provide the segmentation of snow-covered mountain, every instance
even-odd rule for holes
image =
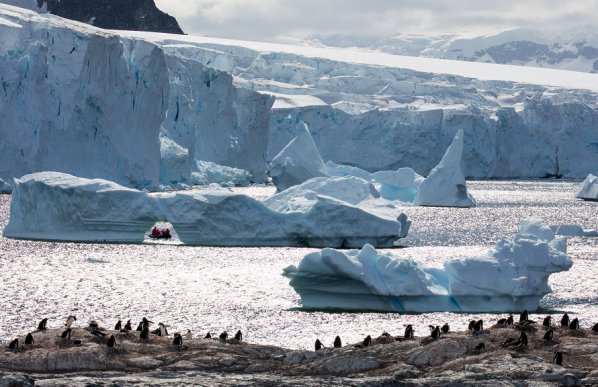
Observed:
[[[435,166],[459,129],[464,129],[466,174],[477,178],[563,176],[582,179],[589,173],[598,173],[598,74],[394,55],[378,52],[273,44],[143,32],[108,31],[57,17],[0,4],[0,178],[7,180],[37,171],[53,170],[86,177],[104,178],[131,186],[155,188],[160,182],[170,184],[189,181],[196,159],[248,170],[254,182],[266,180],[267,162],[295,136],[296,123],[306,121],[323,159],[372,171],[409,166],[424,176]]]
[[[344,35],[314,36],[307,39],[307,44],[326,47],[357,48],[375,50],[393,54],[491,63],[541,67],[588,72],[598,72],[598,26],[583,26],[578,28],[570,29],[537,30],[529,29],[514,29],[491,35],[471,36],[456,34],[426,35],[402,34],[385,38]]]

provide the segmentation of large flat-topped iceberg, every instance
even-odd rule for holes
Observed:
[[[594,174],[589,174],[584,181],[581,188],[577,194],[576,197],[580,198],[585,200],[598,201],[598,177],[593,175]]]
[[[9,223],[4,230],[4,237],[41,240],[72,241],[90,242],[95,241],[141,243],[147,231],[155,222],[159,208],[146,192],[131,189],[103,179],[85,179],[58,172],[44,172],[24,176],[20,179],[15,179],[12,198]]]
[[[58,172],[44,172],[26,176],[15,181],[9,222],[3,236],[15,238],[67,241],[127,242],[136,243],[143,242],[145,233],[158,221],[170,221],[183,243],[193,245],[224,246],[261,246],[360,247],[367,243],[380,247],[392,247],[395,241],[407,235],[410,223],[405,215],[396,210],[379,211],[374,202],[376,191],[366,182],[357,178],[342,178],[348,182],[339,182],[330,190],[326,185],[312,182],[305,187],[298,186],[291,192],[286,192],[284,197],[275,197],[265,203],[220,187],[211,187],[202,191],[155,195],[127,188],[105,180],[79,178]],[[344,197],[338,193],[338,186],[347,191]]]
[[[410,258],[378,251],[371,246],[365,246],[361,249],[344,252],[328,248],[305,256],[298,266],[290,266],[284,269],[284,275],[291,278],[290,284],[301,297],[302,307],[308,309],[347,310],[368,310],[402,312],[425,312],[442,311],[465,312],[499,312],[529,310],[537,310],[541,297],[552,291],[547,283],[550,274],[567,270],[572,266],[572,261],[566,252],[566,238],[556,238],[551,229],[542,225],[541,220],[531,219],[522,223],[518,232],[512,240],[503,239],[484,255],[472,258],[448,260],[442,269],[424,267]]]

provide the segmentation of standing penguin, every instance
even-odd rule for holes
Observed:
[[[450,329],[450,327],[448,323],[446,323],[442,326],[441,330],[443,334],[445,334],[449,333]]]
[[[116,343],[116,339],[114,335],[111,335],[107,342],[107,347],[110,348],[114,348]]]
[[[160,322],[159,325],[159,336],[164,336],[162,337],[168,336],[167,326],[164,324]]]
[[[119,319],[114,328],[114,330],[119,331],[122,329],[122,323],[120,319]]]
[[[568,314],[565,313],[562,317],[560,322],[562,327],[568,327],[569,325],[570,320]]]
[[[76,316],[71,315],[71,316],[68,317],[66,322],[65,325],[67,329],[71,328],[73,322],[77,320]]]
[[[149,328],[146,327],[141,330],[140,337],[141,340],[148,340],[149,338]]]
[[[228,337],[228,333],[225,331],[224,331],[219,335],[219,339],[221,342],[225,342],[226,341]]]
[[[578,330],[580,329],[579,322],[578,318],[575,318],[570,322],[569,327],[570,330]]]
[[[341,348],[342,346],[341,338],[338,336],[336,336],[334,342],[333,346],[335,347],[333,348]]]
[[[177,347],[181,347],[183,344],[183,339],[180,333],[175,333],[174,336],[173,342],[173,346]]]
[[[31,333],[28,333],[25,339],[25,345],[29,346],[34,345],[34,339]]]
[[[193,336],[192,335],[191,329],[190,331],[189,329],[185,335],[185,339],[188,340],[192,340]]]
[[[553,362],[558,365],[562,365],[563,359],[563,354],[561,351],[557,351],[554,356],[553,358]]]
[[[438,339],[440,336],[440,327],[438,326],[435,327],[431,325],[429,326],[431,330],[431,335],[432,339]]]
[[[210,332],[208,332],[204,338],[205,339],[211,339],[212,337]]]
[[[19,345],[19,341],[18,338],[10,342],[8,348],[9,349],[13,350],[18,349]]]
[[[371,346],[372,342],[372,339],[370,335],[368,335],[363,341],[362,343],[364,347]]]
[[[130,331],[132,330],[131,320],[129,319],[125,325],[124,328],[125,330]]]
[[[38,327],[37,329],[41,331],[47,330],[47,323],[48,319],[46,318],[45,318],[39,322]]]
[[[529,314],[527,310],[525,310],[520,314],[520,318],[519,322],[525,322],[529,320]]]
[[[543,326],[548,327],[552,326],[551,325],[552,316],[551,318],[551,316],[546,316],[543,321]]]
[[[64,331],[63,331],[60,337],[63,339],[67,339],[70,340],[71,338],[72,328],[68,328]]]
[[[475,322],[473,328],[473,329],[475,333],[482,333],[483,331],[483,320],[481,319],[476,321]]]
[[[554,330],[552,329],[550,329],[544,334],[543,339],[546,342],[551,342],[553,339],[554,334]]]
[[[404,334],[404,338],[407,339],[413,339],[414,337],[414,332],[413,328],[411,324],[410,324],[406,326]]]
[[[316,339],[315,344],[315,351],[318,351],[322,349],[323,347],[323,345],[319,339]]]
[[[243,340],[243,336],[241,330],[238,330],[235,335],[234,338],[237,342],[241,342]]]

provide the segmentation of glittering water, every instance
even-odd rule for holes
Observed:
[[[427,325],[449,322],[454,329],[464,329],[471,318],[497,319],[497,315],[440,313],[413,315],[374,313],[330,313],[298,311],[299,299],[281,273],[284,267],[296,263],[307,253],[316,250],[295,248],[219,248],[182,246],[175,243],[133,245],[65,244],[12,240],[0,237],[0,339],[5,341],[34,329],[41,318],[49,317],[49,327],[61,327],[69,314],[76,314],[80,326],[93,319],[110,328],[118,319],[132,319],[135,325],[143,316],[171,325],[170,332],[192,330],[196,336],[241,329],[247,341],[310,349],[317,336],[329,345],[338,333],[345,342],[359,341],[368,334],[377,335],[385,331],[399,335],[406,324],[415,324],[416,335],[427,335]],[[414,222],[409,237],[400,242],[409,248],[393,250],[399,254],[407,254],[430,265],[441,265],[445,259],[474,255],[489,248],[502,236],[512,237],[522,219],[531,216],[542,217],[549,223],[577,223],[586,228],[598,228],[598,203],[580,201],[573,197],[580,183],[545,181],[486,181],[469,183],[470,190],[479,203],[475,209],[405,207],[405,211]],[[567,313],[577,316],[585,327],[598,321],[598,238],[576,238],[569,239],[569,250],[575,264],[569,272],[552,275],[550,282],[555,292],[542,300],[543,313]],[[8,221],[10,195],[0,195],[0,232]],[[239,189],[255,198],[264,198],[273,193],[271,186]]]

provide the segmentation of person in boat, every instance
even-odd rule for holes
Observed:
[[[162,231],[161,236],[164,238],[169,238],[171,237],[170,232],[171,231],[167,228],[163,230]]]
[[[151,236],[154,237],[158,237],[160,236],[160,232],[155,226],[151,231]]]

